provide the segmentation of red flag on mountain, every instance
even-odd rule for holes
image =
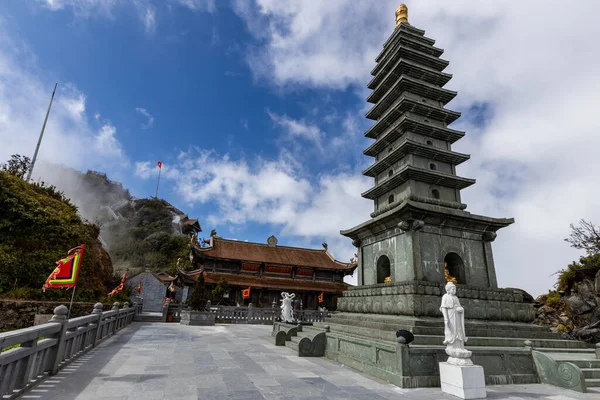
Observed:
[[[124,272],[122,279],[120,284],[107,295],[110,297],[111,297],[114,295],[123,291],[126,277],[127,272]]]
[[[162,162],[160,161],[159,160],[157,164],[159,168],[162,168]]]

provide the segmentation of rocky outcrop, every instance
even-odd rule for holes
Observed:
[[[594,278],[585,278],[578,282],[574,283],[569,293],[562,293],[558,302],[549,295],[541,297],[537,306],[535,323],[550,327],[553,331],[566,333],[573,338],[591,343],[600,343],[600,271],[598,271]]]

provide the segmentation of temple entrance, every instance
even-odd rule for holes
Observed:
[[[391,276],[390,265],[390,261],[388,257],[384,255],[383,255],[381,256],[380,256],[377,262],[377,283],[384,283],[386,277]]]
[[[463,261],[459,255],[452,252],[447,254],[444,260],[444,264],[448,271],[451,276],[455,278],[458,284],[465,284],[466,282],[465,276],[464,265]]]

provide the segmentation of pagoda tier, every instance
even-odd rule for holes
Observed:
[[[427,103],[422,100],[417,100],[421,97],[404,92],[389,108],[365,134],[365,136],[378,135],[384,131],[387,127],[406,112],[410,112],[426,118],[431,118],[444,123],[449,124],[453,122],[459,118],[462,113],[449,110],[436,105]],[[367,118],[374,119],[372,115],[367,115]]]
[[[406,92],[413,93],[433,101],[440,102],[444,105],[452,100],[456,96],[456,92],[439,87],[420,80],[402,75],[396,82],[387,92],[376,90],[367,98],[367,101],[377,104],[367,113],[366,117],[375,120],[381,116],[388,108],[402,93]]]
[[[412,116],[409,112],[391,125],[377,137],[374,131],[369,130],[365,134],[366,137],[373,138],[377,138],[377,141],[367,148],[364,152],[365,155],[374,156],[406,132],[413,132],[420,135],[445,141],[451,143],[455,142],[464,136],[464,132],[459,131],[443,127],[427,122],[422,122],[423,118],[417,115]]]
[[[419,42],[432,46],[435,44],[435,40],[424,36],[425,35],[425,31],[414,27],[410,25],[400,25],[395,29],[393,34],[389,37],[383,45],[383,49],[374,61],[379,62],[389,53],[392,46],[398,40],[402,37],[409,37]]]
[[[474,184],[475,180],[456,176],[456,175],[428,169],[420,168],[410,165],[405,165],[391,177],[386,179],[371,189],[361,194],[363,197],[374,200],[380,196],[410,180],[414,180],[444,187],[458,189],[463,189]]]
[[[380,160],[363,171],[363,175],[374,177],[389,168],[409,154],[416,155],[434,161],[438,161],[447,163],[457,165],[469,159],[469,155],[441,149],[417,142],[406,137],[393,151]]]
[[[381,85],[383,91],[388,90],[394,83],[398,76],[404,75],[413,77],[441,87],[447,83],[452,77],[452,75],[447,73],[438,71],[401,58],[397,61],[395,65],[389,66],[385,68],[372,79],[368,86],[369,89],[378,89]]]

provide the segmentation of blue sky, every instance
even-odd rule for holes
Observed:
[[[0,2],[0,160],[16,152],[31,157],[54,82],[60,82],[39,159],[58,161],[80,170],[98,169],[130,189],[135,197],[153,196],[157,176],[156,160],[164,163],[159,195],[200,220],[205,234],[216,228],[220,236],[261,242],[274,233],[282,244],[318,247],[325,240],[335,257],[348,262],[355,249],[337,232],[368,220],[373,204],[359,196],[373,183],[359,173],[373,161],[361,153],[372,142],[362,136],[372,122],[366,119],[369,73],[385,39],[393,32],[396,1],[298,0],[213,1],[209,0],[33,0]],[[410,22],[438,41],[454,77],[446,87],[460,94],[447,106],[464,114],[452,127],[468,132],[453,148],[473,157],[457,169],[460,175],[478,180],[462,194],[470,212],[497,217],[515,217],[516,224],[500,232],[493,246],[500,286],[523,287],[536,295],[547,290],[556,279],[550,275],[580,255],[564,242],[569,224],[583,218],[600,221],[600,208],[595,205],[600,189],[591,183],[600,164],[593,149],[600,144],[598,120],[592,117],[598,105],[598,55],[590,51],[600,29],[592,18],[600,11],[595,2],[584,2],[578,7],[564,8],[560,3],[533,1],[523,5],[502,0],[489,2],[426,0],[408,3]],[[561,30],[548,29],[556,8],[561,8]],[[51,180],[53,171],[41,169],[33,174]]]

